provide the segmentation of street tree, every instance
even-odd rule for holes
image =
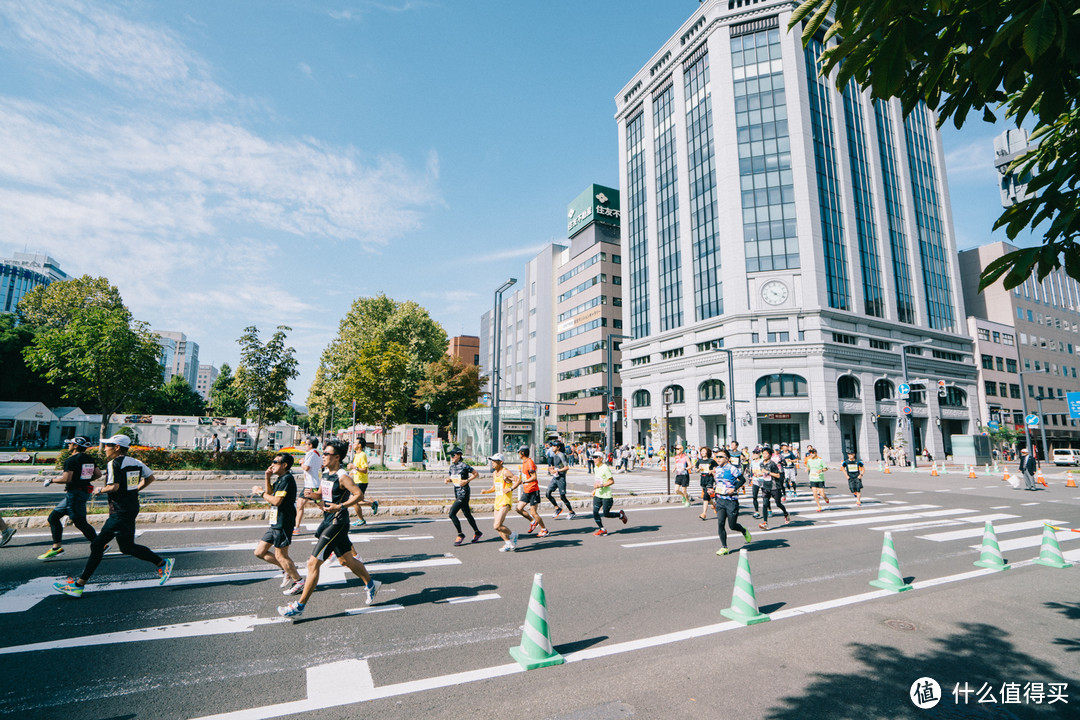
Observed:
[[[241,347],[240,363],[237,369],[235,382],[247,405],[253,409],[257,426],[254,446],[258,449],[262,426],[276,423],[283,418],[291,395],[288,384],[298,373],[294,348],[285,346],[286,334],[291,328],[279,325],[276,332],[265,344],[261,342],[257,326],[249,326],[238,340]]]
[[[21,317],[39,328],[32,343],[23,350],[27,365],[42,374],[48,381],[61,389],[66,397],[88,410],[101,413],[100,437],[106,437],[109,418],[132,399],[159,385],[162,378],[161,349],[146,324],[133,319],[118,291],[106,278],[84,276],[73,280],[56,282],[33,289],[20,300],[18,311]]]
[[[195,416],[202,416],[205,412],[206,404],[201,397],[191,386],[185,378],[179,375],[174,375],[163,386],[151,389],[126,409],[132,412],[160,415]]]
[[[33,343],[36,327],[26,322],[20,322],[14,313],[0,314],[0,398],[7,401],[26,402],[40,402],[51,408],[60,407],[63,396],[62,391],[50,383],[39,373],[28,367],[22,351]]]
[[[481,376],[477,366],[467,362],[456,356],[444,355],[436,361],[427,365],[424,376],[419,383],[413,402],[414,407],[423,408],[425,404],[430,405],[430,410],[426,413],[429,419],[447,432],[455,425],[458,411],[465,409],[474,404],[488,381],[487,376]]]
[[[248,410],[248,405],[228,363],[223,363],[210,391],[210,404],[214,415],[221,417],[230,417],[245,418]]]
[[[973,111],[980,112],[984,121],[995,122],[998,111],[1019,127],[1029,116],[1034,118],[1033,149],[1016,159],[1011,168],[1020,175],[1034,175],[1028,186],[1029,198],[1005,209],[995,223],[1013,240],[1022,230],[1046,227],[1042,245],[1010,252],[988,265],[981,277],[980,290],[1001,279],[1007,290],[1016,287],[1035,271],[1039,280],[1062,265],[1069,276],[1080,279],[1080,168],[1075,159],[1080,156],[1080,54],[1073,44],[1080,35],[1080,17],[1075,0],[874,0],[807,0],[790,16],[789,30],[803,22],[802,41],[808,45],[816,35],[825,43],[836,39],[820,56],[820,72],[826,75],[836,71],[836,86],[841,89],[852,79],[877,99],[899,98],[907,114],[921,102],[937,112],[939,126],[950,120],[960,129]]]
[[[355,399],[357,408],[357,420],[362,423],[380,426],[380,462],[385,465],[386,444],[385,440],[388,430],[406,421],[408,412],[412,406],[414,394],[409,385],[402,380],[407,376],[410,360],[408,345],[381,337],[377,337],[360,344],[354,359],[339,377],[330,377],[329,387],[341,396]]]

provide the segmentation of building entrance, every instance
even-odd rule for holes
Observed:
[[[759,428],[759,434],[762,445],[768,445],[769,447],[780,444],[792,444],[800,442],[800,427],[798,423],[771,423],[767,424],[761,424]]]

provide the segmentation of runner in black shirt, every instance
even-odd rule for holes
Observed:
[[[302,591],[304,584],[288,552],[295,524],[297,492],[295,479],[290,470],[294,461],[292,454],[280,453],[274,457],[269,468],[265,472],[265,483],[263,487],[253,486],[252,493],[259,495],[271,505],[269,528],[257,545],[254,552],[255,556],[282,570],[285,575],[282,586],[287,588],[282,594],[295,595]]]
[[[850,491],[856,499],[857,506],[861,506],[861,494],[863,487],[862,478],[865,471],[864,463],[856,458],[855,452],[848,452],[843,467],[847,476]]]
[[[94,494],[107,493],[110,513],[101,531],[91,544],[91,553],[83,572],[78,579],[69,578],[65,581],[54,583],[54,589],[70,596],[80,597],[86,584],[100,563],[109,541],[115,538],[122,553],[153,563],[158,567],[159,584],[163,584],[170,578],[174,562],[173,558],[163,559],[149,549],[135,543],[135,524],[139,509],[138,493],[154,481],[154,475],[145,464],[127,455],[131,439],[124,435],[116,435],[103,442],[106,455],[106,486],[95,489]]]
[[[790,522],[790,516],[783,503],[783,486],[784,480],[780,463],[779,453],[775,453],[770,456],[766,449],[763,453],[762,467],[764,472],[762,480],[762,491],[764,495],[762,505],[762,516],[763,522],[758,525],[762,530],[768,530],[768,521],[770,509],[770,500],[772,500],[783,514],[785,519],[785,524]]]
[[[85,437],[77,436],[67,442],[72,454],[64,462],[62,476],[54,482],[65,484],[65,494],[48,517],[53,542],[50,550],[38,557],[39,560],[49,560],[58,556],[64,552],[62,545],[63,525],[60,519],[68,515],[76,528],[80,530],[86,539],[92,543],[97,536],[97,532],[86,520],[86,504],[89,499],[93,481],[102,475],[94,461],[85,451],[91,444]]]
[[[457,516],[458,512],[462,513],[475,533],[471,543],[478,543],[482,535],[474,519],[469,505],[471,494],[470,482],[479,477],[478,472],[462,460],[462,449],[454,448],[451,452],[451,462],[448,472],[448,476],[444,482],[453,484],[455,499],[449,511],[449,517],[457,532],[457,538],[453,545],[458,546],[463,544],[465,537]]]
[[[715,484],[714,470],[718,463],[712,457],[712,451],[707,447],[701,447],[699,454],[699,458],[695,461],[694,466],[700,474],[699,482],[703,501],[703,512],[699,516],[702,521],[707,520],[707,512],[711,501],[712,489]]]
[[[372,579],[364,565],[357,557],[349,537],[349,509],[359,502],[363,495],[342,463],[348,448],[346,443],[335,439],[327,442],[324,447],[323,458],[323,473],[318,490],[305,489],[305,495],[319,504],[325,516],[316,532],[316,544],[307,563],[308,572],[300,600],[278,608],[278,612],[282,617],[296,618],[302,614],[308,600],[317,586],[321,565],[333,554],[337,556],[341,565],[347,567],[365,583],[367,605],[373,603],[381,583]]]
[[[780,459],[786,486],[790,488],[793,497],[797,497],[796,481],[797,473],[797,468],[799,459],[797,454],[793,452],[788,444],[785,443],[781,445]]]

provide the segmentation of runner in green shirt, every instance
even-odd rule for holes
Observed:
[[[593,518],[599,528],[593,535],[604,536],[608,534],[604,528],[602,521],[603,517],[620,519],[624,525],[628,522],[625,512],[621,510],[617,513],[610,512],[613,502],[612,489],[614,482],[612,472],[603,453],[598,453],[595,459],[596,463],[593,498]]]
[[[822,512],[820,500],[824,499],[827,505],[829,501],[825,491],[824,472],[828,469],[824,461],[818,455],[816,449],[810,448],[807,452],[806,466],[809,474],[809,483],[818,512]]]

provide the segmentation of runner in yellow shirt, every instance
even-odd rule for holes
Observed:
[[[361,501],[355,505],[357,520],[352,523],[352,527],[360,527],[367,524],[363,514],[363,506],[366,505],[372,508],[373,514],[377,514],[378,506],[378,501],[364,502],[369,480],[368,471],[369,464],[365,449],[367,444],[364,438],[360,438],[355,442],[353,460],[348,464],[347,468],[352,475],[354,481],[361,493]]]
[[[513,552],[516,548],[518,537],[518,533],[510,531],[504,523],[506,517],[513,505],[513,491],[521,485],[521,478],[503,465],[504,459],[500,452],[488,458],[492,462],[493,476],[493,486],[481,494],[496,493],[494,508],[495,512],[493,526],[496,532],[504,539],[505,543],[499,552]]]

